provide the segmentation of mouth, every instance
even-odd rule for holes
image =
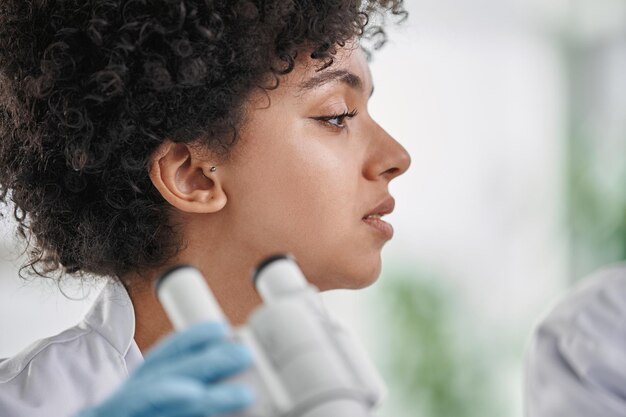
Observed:
[[[374,229],[381,234],[388,240],[392,239],[394,232],[394,230],[391,224],[386,222],[381,219],[382,215],[370,215],[362,219],[366,224]]]
[[[362,218],[363,221],[383,235],[388,240],[393,237],[394,230],[392,225],[382,220],[382,217],[393,212],[395,205],[395,201],[392,196],[387,196],[383,201]]]

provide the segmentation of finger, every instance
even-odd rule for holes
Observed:
[[[150,384],[145,384],[136,392],[132,394],[134,404],[132,417],[202,417],[211,416],[226,412],[239,410],[253,403],[254,396],[251,390],[243,385],[231,384],[214,385],[207,387],[190,379],[180,378],[171,378]]]
[[[140,369],[145,367],[149,367],[154,363],[168,361],[183,356],[188,353],[200,350],[209,345],[225,338],[228,330],[228,325],[223,322],[207,322],[209,321],[195,324],[182,331],[169,336],[148,352]]]
[[[221,341],[206,348],[189,354],[174,361],[159,364],[151,368],[142,378],[159,378],[182,377],[189,378],[204,382],[215,382],[225,377],[241,371],[249,367],[253,361],[251,351],[244,345],[237,343],[226,341]]]
[[[254,391],[247,386],[239,384],[221,384],[217,385],[213,385],[206,389],[204,397],[204,403],[200,408],[208,413],[206,417],[229,412],[240,410],[252,404],[255,400],[255,396]]]

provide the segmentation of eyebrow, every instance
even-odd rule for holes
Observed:
[[[325,71],[302,82],[299,86],[299,91],[302,92],[314,89],[330,82],[337,81],[341,82],[358,91],[363,91],[364,87],[364,82],[359,76],[349,71],[342,69],[335,69],[333,70]],[[374,91],[373,85],[369,97],[371,97]]]

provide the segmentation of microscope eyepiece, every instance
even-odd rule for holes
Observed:
[[[159,288],[164,281],[169,277],[171,277],[173,273],[179,269],[188,268],[195,268],[191,265],[187,264],[180,264],[175,266],[168,269],[164,272],[155,280],[154,285],[154,290],[157,296],[159,292]]]
[[[290,254],[282,253],[283,254],[278,254],[270,256],[261,261],[253,271],[251,279],[254,286],[257,287],[257,283],[259,276],[263,269],[275,261],[283,259],[288,259],[295,260]]]
[[[226,321],[225,315],[200,271],[191,265],[178,265],[165,272],[155,283],[156,295],[171,321],[176,329],[180,330],[196,322],[205,320]]]
[[[260,263],[254,274],[253,281],[257,290],[264,302],[269,303],[286,296],[290,296],[300,292],[310,290],[311,287],[292,254],[281,254],[268,257]]]

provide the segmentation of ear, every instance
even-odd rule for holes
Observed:
[[[225,206],[227,198],[219,178],[220,172],[211,172],[210,169],[212,165],[207,156],[188,144],[174,142],[167,140],[156,149],[151,158],[149,166],[149,175],[153,184],[164,198],[172,205],[183,212],[194,213],[210,213],[219,211]]]

